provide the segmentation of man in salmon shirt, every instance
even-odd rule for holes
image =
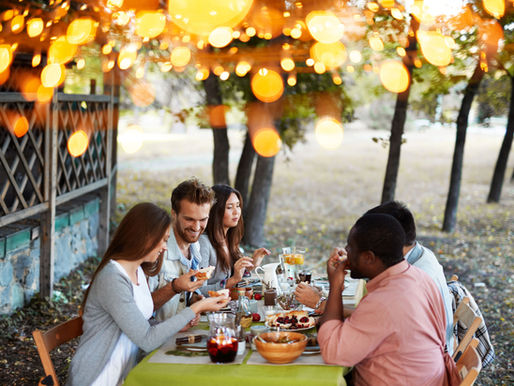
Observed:
[[[408,263],[403,257],[402,251],[406,236],[399,222],[391,216],[383,214],[366,214],[357,221],[349,233],[346,250],[336,248],[330,257],[327,266],[330,290],[318,337],[322,355],[326,363],[344,366],[354,366],[353,379],[355,385],[452,385],[460,383],[460,379],[453,361],[445,351],[445,311],[440,293],[433,281],[426,273]],[[341,294],[344,288],[344,278],[348,268],[352,278],[368,278],[367,293],[350,317],[343,320],[343,306]]]

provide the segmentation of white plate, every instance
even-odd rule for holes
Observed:
[[[280,329],[280,331],[293,332],[304,331],[309,330],[315,327],[315,326],[299,328],[295,329],[288,329],[280,327],[270,326],[266,321],[265,324],[268,328],[273,329]]]

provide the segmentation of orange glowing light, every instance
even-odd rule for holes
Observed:
[[[483,5],[485,10],[491,15],[497,19],[499,19],[504,15],[505,11],[505,0],[483,0]]]
[[[136,106],[143,107],[149,106],[153,102],[155,98],[155,90],[152,84],[145,80],[140,80],[135,83],[130,87],[128,91],[131,99]]]
[[[45,103],[49,102],[52,98],[53,97],[54,89],[52,88],[45,87],[42,85],[40,85],[37,90],[37,101],[41,103]]]
[[[25,24],[25,20],[23,15],[16,15],[11,21],[11,31],[16,34],[17,33],[21,32],[23,29]]]
[[[290,74],[287,79],[287,84],[292,87],[296,85],[297,81],[296,74]]]
[[[403,15],[401,11],[397,8],[392,8],[391,10],[391,14],[394,18],[398,20],[402,20],[403,19]]]
[[[380,80],[384,87],[388,90],[395,93],[399,93],[404,91],[409,87],[410,79],[408,71],[402,62],[394,60],[388,60],[383,63],[380,67],[379,74]]]
[[[2,72],[0,72],[0,85],[4,83],[9,79],[10,73],[10,69],[8,68]]]
[[[275,37],[279,36],[282,32],[284,24],[284,20],[282,12],[281,12],[276,9],[269,6],[263,6],[259,9],[255,9],[255,12],[252,11],[249,15],[249,23],[255,28],[258,33],[263,34],[263,37],[268,40]]]
[[[94,38],[96,34],[96,22],[90,18],[84,17],[73,20],[69,25],[67,29],[66,37],[67,41],[71,44],[78,45],[82,45],[91,42]]]
[[[395,2],[395,0],[378,0],[379,3],[382,7],[387,8],[392,8],[394,6]]]
[[[27,21],[27,33],[30,38],[35,37],[41,34],[43,30],[44,26],[43,20],[40,18],[32,18]]]
[[[122,47],[118,56],[117,60],[118,66],[121,70],[125,70],[129,68],[133,65],[137,58],[137,49],[135,45],[131,44],[128,45],[123,47]]]
[[[72,134],[69,138],[67,144],[68,151],[70,155],[74,157],[78,157],[84,154],[87,149],[89,143],[89,139],[87,133],[83,130],[78,130]]]
[[[80,70],[84,68],[85,66],[85,59],[83,58],[79,58],[76,62],[76,66],[78,70]]]
[[[161,12],[138,12],[136,19],[136,34],[144,38],[152,38],[156,37],[162,33],[166,25],[166,16]]]
[[[377,12],[379,9],[379,5],[375,2],[369,2],[367,3],[367,7],[370,11],[374,12]]]
[[[37,67],[41,62],[41,54],[34,54],[32,60],[32,67]]]
[[[382,39],[377,35],[379,34],[373,34],[369,39],[369,44],[371,48],[375,51],[381,51],[384,49],[384,45]]]
[[[334,73],[332,76],[333,83],[336,85],[341,85],[342,83],[342,79],[338,74]],[[350,70],[349,72],[351,72]]]
[[[1,44],[0,47],[0,73],[2,73],[10,66],[12,59],[11,48],[9,45],[5,44]]]
[[[315,62],[314,59],[310,58],[309,57],[306,61],[306,65],[310,67],[314,65]]]
[[[396,50],[397,54],[401,57],[405,56],[406,54],[406,50],[402,47],[397,47]]]
[[[221,26],[216,28],[209,34],[208,41],[211,46],[220,48],[226,46],[232,41],[233,37],[233,31],[231,27]]]
[[[168,10],[173,22],[184,30],[195,35],[208,36],[215,28],[220,26],[233,27],[240,23],[247,14],[252,5],[253,0],[219,0],[185,1],[170,1],[168,3]]]
[[[281,66],[283,70],[288,72],[293,70],[295,67],[295,63],[293,59],[289,58],[283,58],[280,63]]]
[[[191,52],[189,48],[184,46],[176,46],[172,51],[170,57],[170,61],[173,66],[179,67],[183,67],[187,65],[190,61],[191,59]]]
[[[21,116],[16,119],[16,120],[14,124],[14,128],[13,130],[15,135],[19,138],[25,135],[28,131],[29,127],[29,123],[26,117],[22,116]]]
[[[324,148],[331,150],[338,148],[341,144],[343,140],[343,128],[341,123],[337,120],[333,118],[329,117],[323,117],[316,123],[315,128],[315,136],[318,143]]]
[[[209,123],[212,128],[226,128],[226,124],[225,113],[227,109],[227,106],[223,105],[216,105],[212,106],[208,106]]]
[[[65,76],[65,68],[63,64],[51,63],[46,65],[43,69],[41,73],[41,83],[44,87],[48,87],[50,88],[58,86],[64,82]]]
[[[195,79],[198,81],[202,81],[208,78],[209,74],[209,70],[207,68],[203,67],[199,69],[198,68],[197,74],[196,72]]]
[[[344,33],[344,27],[335,14],[329,11],[312,11],[307,15],[306,20],[307,27],[313,38],[322,43],[331,44],[329,43],[334,43],[342,38]]]
[[[235,70],[236,74],[240,77],[244,77],[250,71],[251,67],[250,63],[249,63],[246,61],[240,61],[236,66]]]
[[[37,96],[37,92],[38,88],[41,84],[40,80],[38,77],[29,75],[29,76],[23,79],[20,86],[21,92],[26,101],[32,101],[36,100]]]
[[[111,53],[112,51],[112,46],[108,43],[106,43],[106,44],[102,46],[102,53],[105,55],[107,55]]]
[[[318,74],[322,74],[326,72],[326,68],[324,64],[320,62],[316,62],[314,65],[314,71]]]
[[[258,72],[254,74],[251,80],[251,88],[255,96],[260,100],[267,103],[276,101],[282,96],[284,89],[284,84],[282,78],[278,72],[265,68],[260,68]]]
[[[426,60],[432,64],[438,66],[446,66],[451,62],[452,58],[451,50],[445,42],[444,36],[440,32],[434,31],[417,31],[417,39],[420,45],[422,53]]]
[[[64,36],[61,37],[51,43],[48,52],[48,63],[60,64],[64,64],[72,60],[75,55],[77,50],[77,46],[68,42]]]
[[[260,156],[265,157],[272,157],[276,155],[279,151],[281,147],[282,142],[279,135],[275,129],[271,128],[262,128],[257,131],[254,135],[252,141],[253,146],[255,150]]]
[[[345,62],[347,58],[347,54],[346,49],[343,43],[339,41],[331,44],[326,44],[317,42],[311,47],[310,52],[311,57],[316,61],[323,64],[326,68],[326,69],[330,70],[340,66]]]

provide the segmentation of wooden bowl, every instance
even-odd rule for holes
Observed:
[[[267,332],[259,334],[254,340],[255,345],[259,353],[270,363],[283,364],[292,362],[298,358],[303,352],[307,343],[307,338],[304,334],[296,332],[289,332],[282,331],[278,332]],[[280,343],[280,342],[288,341],[288,343]]]

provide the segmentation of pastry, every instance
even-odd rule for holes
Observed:
[[[212,275],[215,269],[215,267],[213,266],[208,266],[210,267],[203,268],[198,270],[198,271],[195,275],[198,280],[205,280],[209,279]]]

